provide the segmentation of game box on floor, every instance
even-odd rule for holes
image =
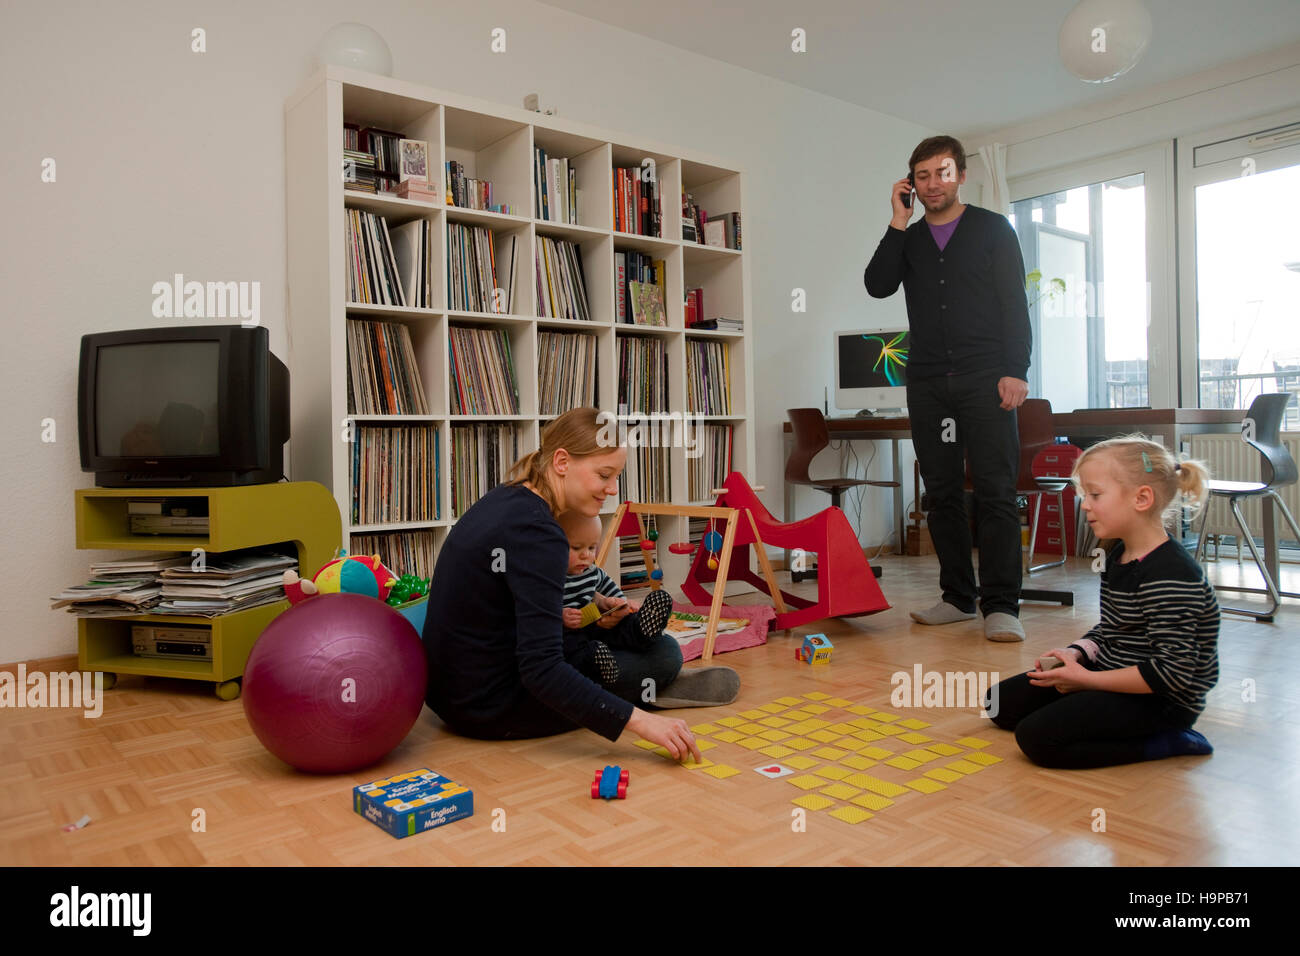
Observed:
[[[418,769],[354,787],[354,811],[398,839],[473,815],[473,794],[469,789],[427,768]]]

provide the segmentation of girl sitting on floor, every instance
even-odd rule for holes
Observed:
[[[1037,659],[1037,669],[1002,681],[991,689],[984,705],[995,725],[1015,732],[1017,743],[1028,758],[1041,766],[1064,768],[1102,767],[1179,755],[1212,753],[1208,740],[1190,728],[1205,708],[1206,694],[1218,680],[1217,643],[1220,615],[1215,593],[1189,552],[1165,531],[1165,519],[1178,513],[1179,498],[1186,496],[1195,509],[1204,502],[1209,474],[1202,462],[1178,460],[1160,444],[1137,436],[1108,440],[1088,448],[1077,461],[1072,478],[1082,494],[1081,508],[1098,539],[1119,539],[1108,552],[1101,572],[1100,623],[1070,647],[1054,649]]]

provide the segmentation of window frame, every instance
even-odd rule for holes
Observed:
[[[1076,163],[1059,166],[1007,179],[1010,204],[1046,194],[1066,191],[1141,173],[1143,177],[1146,216],[1147,338],[1148,403],[1153,407],[1177,406],[1179,393],[1179,348],[1176,270],[1177,258],[1173,243],[1175,235],[1175,141],[1171,139]]]
[[[1256,159],[1254,172],[1258,173],[1300,164],[1300,137],[1288,144],[1251,148],[1249,138],[1300,123],[1300,106],[1227,124],[1176,138],[1179,302],[1180,394],[1187,407],[1200,408],[1200,400],[1195,201],[1196,187],[1241,176],[1242,159],[1248,156]],[[1197,149],[1216,147],[1212,156],[1197,164]],[[1231,177],[1222,174],[1233,170]]]

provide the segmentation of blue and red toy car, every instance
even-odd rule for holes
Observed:
[[[617,766],[607,766],[601,771],[597,771],[594,777],[591,789],[592,798],[617,799],[625,799],[629,778],[629,771],[623,770]]]

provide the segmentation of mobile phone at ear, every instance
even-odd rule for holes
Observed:
[[[913,200],[914,190],[914,175],[910,171],[907,177],[909,183],[912,187],[912,191],[910,191],[902,197],[902,202],[905,208],[911,209]]]

